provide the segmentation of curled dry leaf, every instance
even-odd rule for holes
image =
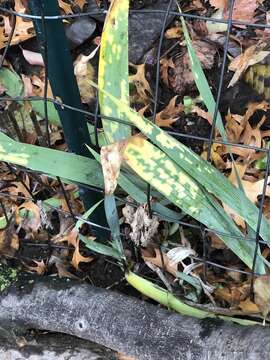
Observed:
[[[256,278],[254,284],[255,302],[259,309],[263,315],[265,319],[269,313],[270,309],[270,275],[266,275]]]
[[[192,255],[192,256],[196,256],[196,252],[192,249],[190,247],[180,246],[179,246],[168,251],[167,256],[171,262],[173,264],[177,264],[181,262]]]
[[[105,195],[109,195],[113,194],[115,189],[116,189],[118,176],[119,176],[121,165],[123,158],[122,154],[122,150],[125,146],[125,141],[120,141],[113,144],[107,146],[103,146],[101,149],[100,157],[103,173],[104,179]]]
[[[141,246],[145,247],[149,245],[154,239],[157,234],[158,227],[159,225],[159,221],[158,216],[154,215],[150,218],[146,205],[140,205],[137,209],[132,206],[127,204],[122,210],[123,215],[127,224],[129,224],[132,230],[130,234],[131,239],[137,246]]]

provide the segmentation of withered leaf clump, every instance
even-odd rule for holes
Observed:
[[[159,220],[157,216],[153,215],[150,217],[145,205],[141,205],[137,208],[127,204],[122,210],[126,223],[130,225],[132,230],[130,234],[131,240],[138,246],[140,245],[144,247],[148,246],[157,234],[159,224]]]

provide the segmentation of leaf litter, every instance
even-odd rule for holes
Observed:
[[[187,300],[203,301],[203,296],[196,292],[196,283],[211,302],[243,314],[262,314],[265,319],[269,312],[269,275],[255,279],[255,302],[250,300],[250,279],[225,269],[221,274],[213,267],[209,268],[207,283],[203,283],[203,266],[195,260],[201,248],[195,240],[196,234],[183,227],[169,236],[168,223],[154,214],[150,214],[146,204],[137,206],[132,200],[132,204],[122,207],[122,228],[141,255],[144,262],[160,269],[165,277],[157,276],[174,290],[181,291]],[[39,241],[47,244],[66,245],[44,258],[34,258],[24,262],[25,269],[40,274],[57,271],[60,277],[75,277],[84,269],[95,264],[96,255],[86,249],[82,244],[79,237],[81,233],[95,242],[95,237],[86,223],[80,230],[76,229],[74,220],[57,181],[43,175],[27,175],[22,186],[20,169],[15,169],[16,177],[3,163],[1,171],[2,192],[10,196],[2,198],[5,208],[11,209],[9,214],[11,220],[7,227],[4,220],[0,232],[0,254],[8,258],[14,257],[25,240],[35,243]],[[162,94],[155,121],[158,126],[177,132],[180,123],[188,134],[190,126],[199,127],[191,114],[207,124],[213,121],[203,104],[193,99],[198,98],[181,24],[176,20],[170,24],[165,33],[166,43],[160,64],[161,88],[166,96]],[[234,185],[238,184],[229,154],[233,154],[243,188],[248,198],[258,206],[263,189],[265,169],[259,169],[257,163],[266,157],[264,152],[253,149],[215,144],[211,147],[211,158],[216,167],[227,176]],[[228,138],[232,143],[264,148],[269,140],[270,132],[266,115],[270,104],[264,100],[253,102],[249,98],[245,105],[235,112],[230,105],[222,115]],[[235,25],[231,36],[232,52],[238,55],[228,57],[228,69],[229,77],[226,83],[227,89],[236,88],[248,73],[251,78],[253,65],[264,63],[269,55],[268,41],[269,30],[254,31],[254,37],[247,38],[244,25]],[[18,17],[11,45],[21,47],[22,54],[28,63],[37,66],[34,72],[20,73],[8,59],[4,66],[21,79],[21,88],[27,96],[43,96],[45,83],[43,63],[40,54],[25,47],[24,42],[35,37],[33,23]],[[209,80],[209,85],[215,89],[215,81],[211,75],[220,65],[222,37],[227,28],[211,27],[210,33],[205,22],[195,20],[188,23],[194,49]],[[154,74],[148,64],[130,64],[130,103],[150,120],[152,116],[154,87],[149,76]],[[98,76],[91,60],[97,54],[101,33],[89,42],[93,48],[85,53],[76,54],[74,68],[83,104],[90,106],[95,94],[88,82]],[[225,0],[210,0],[210,9],[201,0],[188,1],[183,11],[192,11],[199,15],[204,15],[210,11],[212,15],[227,19],[229,2]],[[260,2],[253,0],[246,1],[236,0],[233,11],[233,20],[256,23],[261,16]],[[102,157],[104,164],[103,168],[107,194],[115,190],[122,158],[107,159],[112,149],[108,153],[104,147]],[[219,240],[218,235],[209,233],[209,254],[215,261],[217,252],[222,255],[222,262],[230,267],[244,267]],[[85,211],[78,197],[77,187],[64,184],[71,207],[76,215],[82,215]],[[3,16],[0,25],[0,48],[4,48],[12,28],[11,18]],[[60,142],[62,151],[67,149],[57,120],[51,127],[50,136],[54,147]],[[44,118],[29,102],[21,106],[19,113],[36,113],[38,121],[44,132]],[[224,204],[224,209],[234,220],[244,234],[248,231],[246,224]],[[63,14],[73,14],[72,2],[59,0],[59,4]],[[26,13],[25,1],[15,0],[15,11]],[[201,156],[207,158],[208,143],[200,147]],[[190,114],[185,104],[186,97],[192,99]],[[265,201],[264,214],[270,213],[270,201]],[[35,133],[35,126],[29,122],[27,134]],[[82,10],[86,1],[78,0],[74,2]],[[8,91],[7,87],[1,82],[1,95]],[[31,195],[42,199],[42,206],[37,204]],[[266,200],[270,199],[270,189],[267,183]],[[53,207],[45,206],[48,199],[53,203]],[[269,9],[265,14],[265,20],[269,22]],[[155,202],[159,194],[155,194],[150,201]],[[54,97],[49,85],[48,96]],[[33,136],[32,142],[37,143],[38,136]],[[9,111],[10,104],[6,103],[5,111]],[[217,132],[217,141],[222,139]],[[20,130],[25,131],[25,123]],[[5,214],[0,209],[3,220]],[[115,154],[120,154],[117,148]]]

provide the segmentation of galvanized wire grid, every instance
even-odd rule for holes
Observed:
[[[145,9],[135,10],[130,10],[130,12],[159,13],[164,13],[164,19],[159,41],[157,55],[157,62],[156,77],[154,95],[153,121],[155,121],[158,107],[160,74],[160,63],[163,40],[168,15],[182,16],[187,19],[195,19],[227,24],[226,39],[224,46],[224,53],[221,68],[216,101],[216,106],[209,138],[202,137],[174,131],[168,131],[166,132],[178,138],[182,138],[205,141],[209,144],[207,156],[207,160],[211,162],[211,148],[214,143],[235,146],[241,148],[246,148],[267,153],[267,160],[264,181],[263,192],[260,200],[259,209],[259,213],[255,238],[249,238],[243,235],[239,240],[244,241],[254,241],[256,244],[253,261],[253,267],[251,272],[244,271],[233,267],[229,267],[210,261],[207,255],[207,234],[212,233],[219,235],[229,235],[233,238],[232,234],[225,234],[218,231],[184,221],[180,220],[178,222],[180,225],[198,230],[201,234],[203,241],[203,258],[194,257],[194,261],[203,262],[206,270],[208,265],[223,269],[237,272],[251,276],[251,284],[253,285],[255,273],[255,267],[259,244],[267,244],[261,239],[259,234],[263,211],[263,207],[267,188],[267,180],[269,172],[270,162],[270,149],[234,143],[215,139],[215,128],[226,66],[226,62],[228,51],[229,39],[233,25],[243,25],[260,29],[270,28],[270,24],[257,24],[240,21],[233,21],[232,16],[235,0],[231,0],[230,5],[228,20],[218,19],[184,13],[174,12],[170,10],[174,0],[169,0],[167,10],[149,10]],[[70,104],[61,103],[56,99],[48,98],[47,94],[48,84],[48,70],[47,53],[46,20],[70,19],[84,16],[106,14],[107,11],[78,13],[70,15],[50,16],[37,16],[19,13],[8,8],[0,6],[0,13],[12,16],[12,30],[8,39],[8,43],[3,52],[0,62],[0,68],[2,67],[6,55],[10,47],[16,23],[16,18],[21,17],[27,19],[36,19],[41,20],[44,34],[44,40],[45,86],[43,97],[19,97],[13,98],[6,96],[0,96],[0,102],[11,101],[32,101],[43,100],[44,104],[46,127],[46,133],[47,145],[50,146],[49,139],[49,127],[47,103],[51,102],[57,105],[71,110],[75,112],[79,112],[94,120],[96,144],[98,145],[98,122],[101,117],[98,113],[98,98],[94,113],[81,109],[75,107]],[[109,228],[82,218],[73,212],[66,192],[60,178],[58,178],[61,190],[66,201],[69,211],[68,213],[60,209],[54,209],[65,214],[70,215],[76,220],[82,220],[94,228],[99,228],[107,231],[109,237],[110,233]],[[18,174],[18,170],[32,173],[34,171],[10,164],[7,165],[9,169],[23,185],[27,190],[31,196],[27,197],[23,196],[16,196],[16,199],[37,201],[37,200],[30,190]],[[25,242],[24,240],[23,246],[35,246],[57,248],[68,248],[68,247],[54,244]],[[148,207],[151,214],[151,188],[149,184],[147,189]],[[0,199],[0,206],[9,224],[8,212]],[[129,123],[116,118],[102,116],[104,118],[121,123],[130,125]],[[103,193],[103,190],[81,184],[78,185],[97,192]],[[116,197],[119,202],[136,206],[123,198]],[[10,197],[10,195],[0,191],[1,197]],[[90,121],[86,117],[84,121]],[[126,234],[121,234],[124,238]]]

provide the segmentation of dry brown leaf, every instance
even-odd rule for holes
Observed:
[[[215,234],[213,233],[209,233],[209,236],[211,240],[211,247],[217,249],[225,249],[226,247],[225,243]]]
[[[12,219],[10,225],[9,223],[9,227],[5,229],[0,231],[0,254],[9,257],[13,257],[16,252],[19,248],[19,240],[15,227],[15,219]]]
[[[79,239],[78,239],[75,246],[75,250],[74,250],[72,258],[72,262],[71,262],[74,268],[75,267],[77,271],[79,267],[79,264],[82,262],[87,262],[87,263],[92,261],[95,259],[92,257],[85,257],[81,255],[79,248],[79,243],[80,243]],[[89,240],[94,240],[95,238],[93,237]]]
[[[255,21],[255,11],[258,7],[259,4],[257,0],[235,0],[234,5],[232,17],[233,20],[241,21],[250,23],[254,23]],[[226,0],[210,0],[210,4],[217,9],[223,10],[223,16],[225,20],[227,20],[229,15],[229,13],[230,1]],[[239,27],[243,27],[245,26],[239,25],[235,25]]]
[[[156,115],[155,124],[161,127],[170,127],[174,122],[178,120],[179,116],[179,114],[183,112],[184,111],[184,107],[181,103],[177,105],[176,103],[178,96],[174,96],[166,107]]]
[[[146,249],[141,249],[142,253],[142,258],[143,256],[144,261],[147,261],[159,267],[159,268],[163,268],[163,263],[164,265],[164,269],[171,274],[176,277],[177,271],[178,271],[178,267],[177,264],[171,262],[168,258],[166,253],[162,252],[162,257],[159,249],[154,248],[155,254],[155,256],[149,256],[149,254]]]
[[[169,87],[169,77],[168,79],[169,74],[169,70],[171,69],[175,69],[175,65],[171,56],[170,58],[165,57],[160,60],[161,67],[160,69],[161,77],[162,81],[166,84],[167,87]]]
[[[211,147],[211,159],[215,165],[218,169],[223,170],[228,168],[227,162],[223,160],[222,155],[226,154],[227,153],[226,146],[222,144],[220,144],[214,143]],[[207,148],[206,151],[205,149],[201,155],[201,156],[203,159],[207,160],[208,152]]]
[[[266,318],[270,310],[270,275],[263,275],[265,276],[260,276],[255,280],[254,284],[255,302],[258,307],[265,318]]]
[[[124,355],[123,353],[117,353],[116,356],[117,356],[117,360],[137,360],[136,358]]]
[[[220,299],[224,300],[230,304],[230,306],[238,306],[238,305],[242,299],[243,296],[241,292],[237,287],[233,286],[231,288],[227,287],[219,288],[214,291],[216,297]]]
[[[69,264],[66,260],[54,255],[52,255],[50,259],[49,264],[52,265],[54,264],[57,270],[58,274],[59,277],[61,278],[65,277],[69,278],[78,279],[77,276],[76,276],[67,270],[69,266]]]
[[[44,76],[44,70],[40,72],[40,77],[39,77],[36,75],[31,76],[31,80],[33,87],[33,91],[32,96],[37,96],[41,97],[44,96],[44,89],[45,85]],[[53,94],[49,82],[48,85],[47,94],[48,98],[53,98]]]
[[[76,247],[77,237],[78,237],[78,233],[75,227],[74,226],[74,222],[73,218],[69,216],[65,216],[64,214],[60,213],[59,214],[60,226],[59,233],[56,235],[52,237],[52,241],[56,243],[59,243],[67,241],[69,245]]]
[[[5,193],[6,192],[8,192],[9,195],[13,197],[17,197],[19,195],[29,199],[30,195],[28,191],[24,185],[23,186],[22,182],[13,182],[15,183],[11,183],[8,187],[4,188]],[[23,183],[27,185],[27,182],[25,182]]]
[[[222,9],[226,8],[228,1],[229,0],[209,0],[210,5],[216,8],[217,9]]]
[[[13,45],[18,44],[35,36],[33,28],[33,24],[31,20],[24,19],[21,17],[17,17],[16,24],[14,32],[11,43]],[[8,16],[3,16],[4,22],[4,26],[0,26],[0,49],[6,46],[9,36],[12,30],[12,18]],[[26,13],[25,7],[21,0],[15,0],[15,4],[14,8],[16,12],[22,13]]]
[[[232,19],[233,17],[233,20],[241,21],[250,23],[254,23],[255,21],[255,10],[257,9],[258,5],[258,1],[256,0],[235,0],[234,5]],[[223,18],[228,19],[229,12],[228,8],[227,12]]]
[[[125,141],[120,141],[113,144],[101,147],[100,158],[103,172],[105,193],[107,195],[113,194],[117,186],[117,182],[120,172],[121,165],[123,158],[122,154],[122,150],[125,145]]]
[[[247,299],[245,300],[240,302],[239,306],[242,311],[247,314],[258,314],[260,312],[258,306],[249,299]]]
[[[132,96],[132,102],[140,103],[145,105],[149,103],[149,100],[152,94],[152,92],[148,82],[146,79],[145,74],[145,64],[135,65],[130,63],[129,66],[133,68],[136,72],[134,75],[129,76],[129,82],[134,84],[134,85],[136,89],[136,94]]]
[[[228,86],[229,87],[234,85],[239,79],[242,74],[247,70],[249,66],[254,65],[262,61],[266,56],[270,54],[270,52],[264,50],[265,46],[265,44],[261,42],[251,46],[245,50],[242,54],[233,59],[229,66],[229,70],[234,71],[235,73],[232,78]]]
[[[183,32],[180,26],[175,26],[177,27],[173,27],[169,29],[165,32],[165,37],[168,39],[173,39],[181,37],[181,36],[183,33]]]
[[[87,2],[87,0],[76,0],[76,2],[75,2],[77,6],[79,6],[81,10],[82,10],[84,6]]]
[[[72,14],[72,12],[71,5],[66,2],[62,0],[58,0],[59,6],[64,12],[64,13],[68,15],[68,14]]]
[[[42,275],[44,274],[46,270],[46,266],[44,262],[44,260],[39,261],[33,260],[33,262],[37,265],[35,266],[31,266],[25,265],[28,271],[37,273],[38,275]]]
[[[203,110],[197,106],[195,105],[192,110],[192,112],[196,113],[199,116],[203,118],[208,121],[211,126],[213,121],[212,115],[208,112]]]

